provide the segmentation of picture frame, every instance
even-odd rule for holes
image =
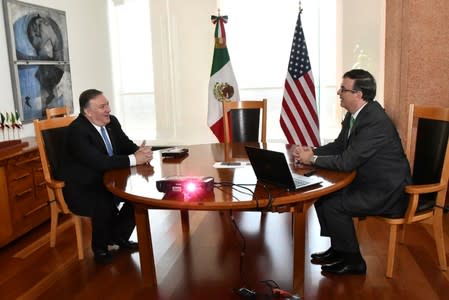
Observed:
[[[23,123],[30,123],[35,119],[45,118],[45,109],[54,107],[67,106],[73,113],[73,98],[69,54],[66,15],[64,11],[13,0],[3,0],[3,6],[11,74],[15,109],[19,113]]]

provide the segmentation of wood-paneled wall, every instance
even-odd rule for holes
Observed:
[[[449,107],[449,28],[448,24],[449,16],[449,2],[445,0],[395,0],[386,2],[386,35],[385,56],[385,86],[384,105],[386,110],[395,123],[405,144],[405,133],[407,125],[408,107],[410,103]]]

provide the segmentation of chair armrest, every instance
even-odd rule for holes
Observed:
[[[405,192],[409,194],[423,194],[441,191],[445,188],[446,188],[447,184],[439,183],[434,183],[436,184],[432,184],[412,185],[407,185],[405,188]]]
[[[49,180],[51,181],[46,181],[46,182],[48,186],[49,187],[53,189],[61,189],[65,186],[64,181],[54,180]]]
[[[405,214],[405,223],[408,224],[414,222],[415,216],[418,206],[419,199],[420,194],[424,194],[442,191],[447,188],[447,184],[443,183],[436,183],[434,184],[411,185],[407,185],[405,188],[406,193],[410,194],[409,202],[407,210]]]

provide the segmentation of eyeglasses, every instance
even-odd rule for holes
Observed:
[[[357,93],[358,91],[354,89],[346,89],[344,86],[340,86],[339,90],[337,91],[341,93],[346,92]]]

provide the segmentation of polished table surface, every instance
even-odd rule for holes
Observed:
[[[181,158],[162,158],[160,151],[154,151],[154,157],[150,165],[144,165],[123,169],[110,170],[105,174],[104,181],[108,189],[114,194],[132,202],[135,207],[135,212],[142,277],[145,282],[152,286],[157,285],[152,246],[149,219],[147,210],[152,208],[165,209],[180,209],[183,222],[183,230],[188,230],[188,210],[223,210],[247,211],[262,210],[280,212],[292,212],[294,221],[293,236],[294,248],[293,289],[303,295],[304,271],[305,215],[308,207],[320,197],[338,190],[348,185],[355,176],[355,172],[349,173],[318,169],[313,173],[323,181],[319,184],[296,191],[290,191],[267,184],[258,183],[251,166],[244,163],[240,167],[230,168],[217,168],[213,166],[218,162],[248,162],[243,144],[218,144],[184,145],[189,151],[188,156]],[[210,192],[200,194],[184,193],[160,193],[156,187],[156,181],[168,176],[213,176],[216,187]],[[246,143],[249,145],[284,152],[294,173],[302,174],[312,171],[310,167],[298,166],[293,163],[290,145],[276,143]]]

